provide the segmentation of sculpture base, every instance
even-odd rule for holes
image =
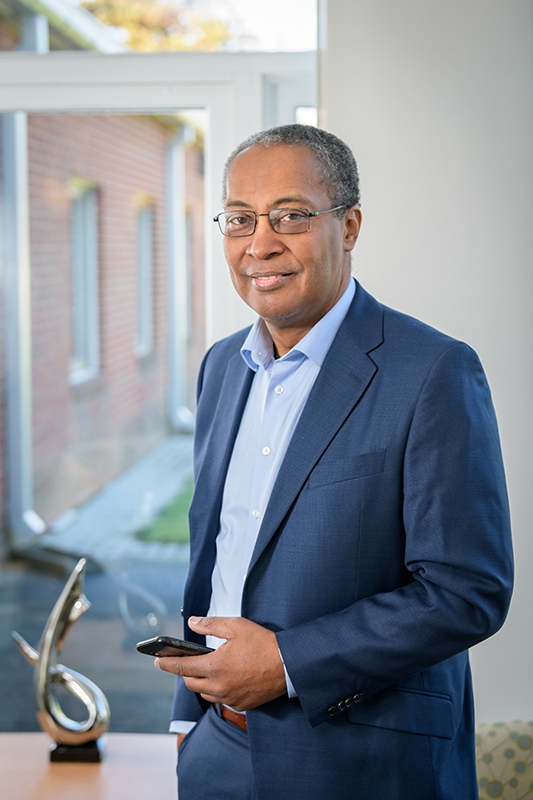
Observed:
[[[102,761],[105,745],[105,740],[99,739],[76,745],[70,745],[59,742],[55,742],[50,748],[50,761],[54,763],[62,762],[91,763],[98,763]]]

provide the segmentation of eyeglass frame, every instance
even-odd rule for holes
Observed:
[[[310,231],[310,219],[328,213],[345,208],[349,207],[346,203],[336,207],[320,211],[312,212],[305,208],[289,207],[285,207],[277,209],[272,209],[269,212],[260,214],[250,209],[235,209],[235,213],[241,210],[254,215],[254,225],[251,232],[243,234],[231,234],[223,232],[220,222],[220,217],[224,214],[231,213],[231,211],[226,211],[220,212],[213,218],[213,222],[216,222],[222,235],[231,238],[241,238],[255,234],[257,227],[257,221],[259,217],[264,216],[268,217],[271,226],[275,233],[282,235],[297,235]],[[277,231],[274,227],[270,214],[276,212],[289,210],[305,212],[308,223],[308,228],[304,231]]]

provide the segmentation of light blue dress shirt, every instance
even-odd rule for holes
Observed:
[[[216,541],[216,558],[212,576],[212,592],[208,616],[240,616],[242,596],[248,568],[271,491],[298,421],[323,362],[355,295],[356,285],[353,277],[340,299],[291,350],[281,358],[275,359],[272,339],[263,320],[258,318],[249,333],[241,349],[242,358],[255,374],[234,446],[226,478],[220,517],[220,526]],[[225,641],[208,635],[205,643],[215,649]],[[288,696],[296,695],[286,671]],[[171,730],[178,730],[177,721],[171,725]]]

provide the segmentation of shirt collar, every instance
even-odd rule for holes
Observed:
[[[282,358],[288,358],[291,354],[300,353],[314,361],[320,368],[337,332],[345,317],[354,297],[356,289],[355,279],[351,278],[345,291],[336,303],[295,346]],[[266,369],[270,368],[270,364],[274,359],[272,338],[263,320],[259,317],[252,327],[241,349],[241,354],[247,366],[256,372],[260,366]]]

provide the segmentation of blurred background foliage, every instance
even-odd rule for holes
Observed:
[[[106,25],[114,27],[124,44],[136,51],[148,52],[161,51],[223,51],[227,49],[228,43],[233,38],[225,22],[210,16],[191,5],[167,0],[156,2],[152,0],[84,0],[81,5]]]

